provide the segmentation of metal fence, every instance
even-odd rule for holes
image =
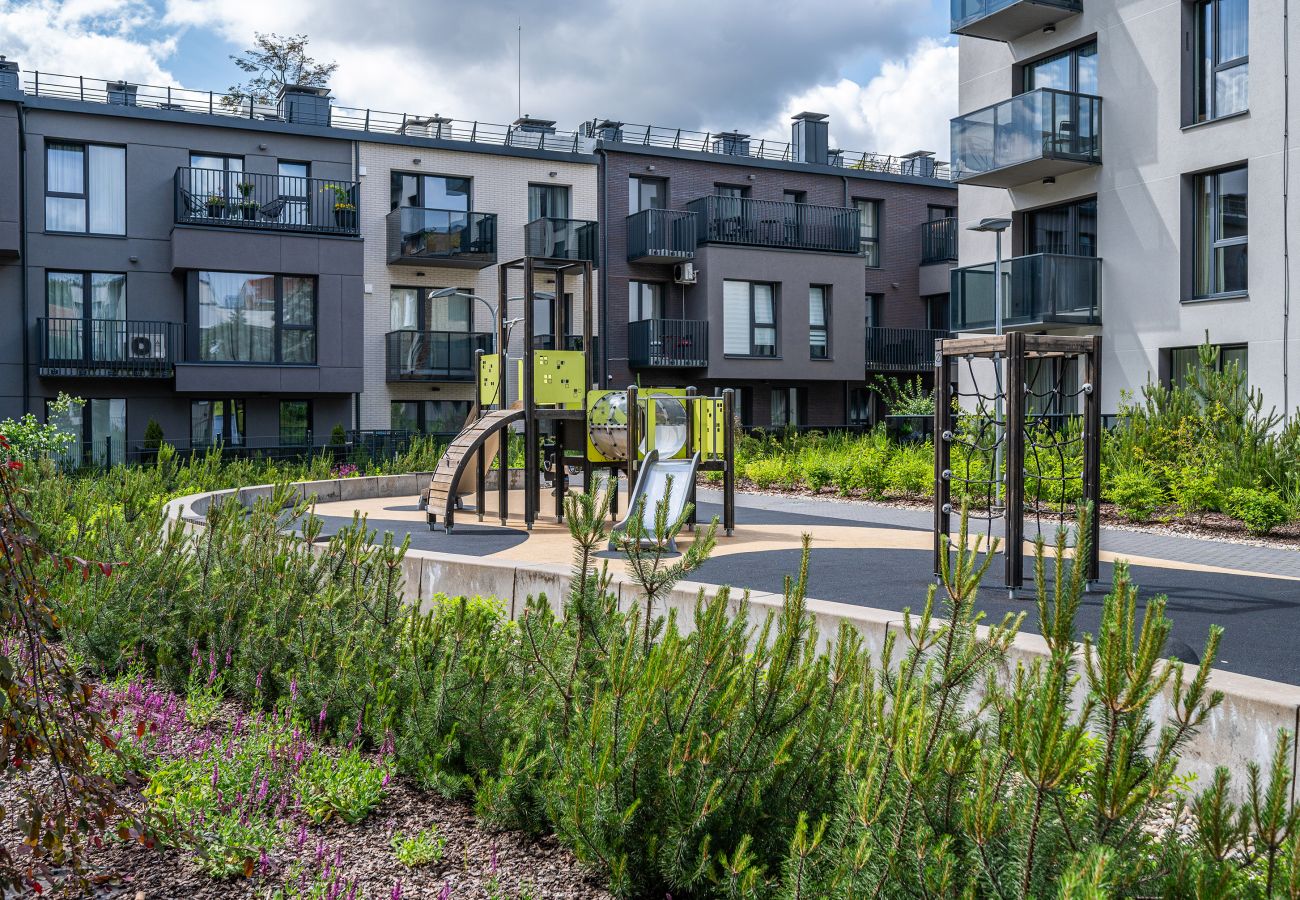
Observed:
[[[351,181],[253,173],[202,168],[179,167],[174,175],[176,223],[271,230],[353,235],[358,234],[358,183]]]
[[[180,355],[182,328],[181,323],[152,321],[72,318],[39,318],[38,322],[40,371],[41,376],[166,378],[174,374],[174,365]]]
[[[931,369],[934,365],[935,341],[948,336],[946,331],[933,329],[883,327],[866,328],[866,366],[868,370],[903,371],[918,371]]]
[[[704,368],[708,366],[708,322],[701,320],[669,319],[649,319],[630,323],[628,328],[629,356],[628,362],[631,367],[684,368]]]
[[[956,217],[947,217],[922,223],[920,227],[921,243],[921,265],[954,261],[958,259],[957,221]]]
[[[669,261],[694,259],[698,240],[697,217],[693,212],[660,208],[640,210],[626,218],[627,256],[628,261],[644,260]]]
[[[700,241],[792,249],[855,253],[861,252],[858,209],[854,208],[709,195],[690,201],[685,207],[699,217]]]

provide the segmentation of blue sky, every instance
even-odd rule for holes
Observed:
[[[739,128],[766,137],[787,136],[789,115],[806,108],[831,113],[833,142],[847,149],[897,153],[918,149],[947,150],[947,121],[955,111],[956,56],[947,28],[948,3],[931,0],[569,0],[563,3],[516,0],[389,2],[378,0],[31,0],[0,0],[0,51],[28,69],[220,90],[242,77],[228,58],[250,43],[254,30],[309,34],[316,58],[340,63],[331,87],[340,104],[506,123],[515,117],[515,22],[523,23],[524,112],[555,119],[568,128],[593,115],[704,130]]]

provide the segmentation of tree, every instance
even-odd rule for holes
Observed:
[[[320,63],[307,54],[308,37],[302,34],[286,36],[256,32],[254,47],[230,58],[240,70],[254,76],[246,82],[231,86],[221,102],[230,109],[251,103],[271,104],[283,85],[325,86],[338,66],[336,62]]]

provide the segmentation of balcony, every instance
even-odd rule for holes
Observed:
[[[175,363],[181,347],[181,324],[172,322],[66,318],[38,319],[40,342],[39,375],[49,377],[169,378],[174,374]]]
[[[1101,97],[1047,89],[1037,89],[952,120],[953,180],[963,184],[1008,188],[1101,164]]]
[[[689,202],[686,208],[698,216],[699,242],[840,253],[860,253],[859,216],[857,209],[789,202],[714,196],[705,196]]]
[[[528,222],[525,227],[525,255],[541,258],[579,261],[586,260],[598,267],[598,226],[594,221],[547,217]]]
[[[951,0],[950,33],[998,41],[1009,42],[1083,11],[1081,0]]]
[[[357,182],[181,167],[176,170],[174,181],[175,223],[268,231],[313,233],[358,236],[358,186]]]
[[[475,358],[477,350],[492,352],[493,335],[489,333],[399,330],[386,333],[386,381],[391,382],[408,382],[475,381]]]
[[[947,331],[934,329],[880,327],[867,327],[866,332],[866,370],[872,371],[917,372],[930,369],[934,366],[935,350],[935,341],[949,336]]]
[[[401,207],[391,211],[386,218],[388,257],[389,265],[417,265],[480,269],[494,264],[497,259],[497,215],[490,213],[411,207]]]
[[[649,319],[630,323],[628,331],[629,346],[628,357],[629,366],[633,368],[704,368],[708,366],[708,322],[700,320],[670,319]]]
[[[659,209],[646,209],[626,217],[627,261],[632,262],[655,263],[674,263],[693,259],[698,241],[697,236],[696,217],[694,213],[681,210]]]
[[[921,246],[921,265],[928,265],[952,262],[957,261],[957,220],[954,216],[926,222],[920,226]]]
[[[1092,326],[1101,324],[1101,258],[1055,254],[1034,254],[1003,261],[1003,324],[1006,329],[1036,328],[1049,325]],[[994,331],[994,263],[956,269],[952,271],[951,322],[953,332]]]

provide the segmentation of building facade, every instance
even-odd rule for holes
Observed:
[[[960,266],[953,275],[953,328],[984,333],[992,328],[994,234],[967,230],[984,219],[1010,219],[1002,241],[1006,261],[1004,320],[1012,329],[1103,334],[1102,412],[1116,412],[1123,392],[1138,392],[1146,382],[1179,380],[1206,335],[1221,348],[1220,360],[1240,363],[1269,406],[1289,411],[1300,399],[1289,383],[1294,327],[1290,320],[1290,241],[1296,214],[1289,210],[1288,73],[1300,60],[1300,47],[1282,33],[1291,27],[1280,0],[1196,0],[1124,3],[1108,0],[954,0],[952,30],[960,36],[960,116],[952,122],[954,180],[960,185]]]
[[[833,426],[874,422],[882,410],[872,389],[877,374],[910,375],[931,372],[934,340],[947,326],[948,271],[955,258],[955,191],[930,153],[897,159],[829,149],[826,116],[807,112],[794,120],[791,143],[761,141],[736,133],[708,134],[606,121],[589,122],[584,130],[599,141],[601,247],[602,383],[609,388],[630,384],[737,389],[742,422],[756,427]]]
[[[173,103],[121,83],[28,78],[10,65],[0,83],[0,304],[11,327],[0,330],[0,418],[46,411],[61,391],[86,400],[60,420],[81,438],[84,458],[100,463],[120,461],[141,448],[147,429],[178,446],[210,444],[273,446],[324,443],[335,426],[353,428],[353,397],[362,387],[362,347],[354,340],[362,321],[362,246],[356,220],[353,142],[308,114],[320,92],[306,92],[300,117],[295,95],[254,117],[215,112],[215,98],[176,93]]]

